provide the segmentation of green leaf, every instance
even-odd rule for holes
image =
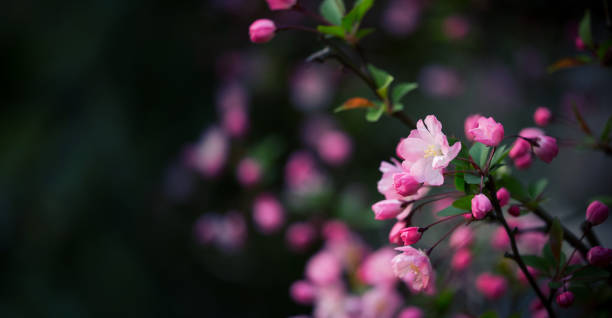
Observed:
[[[539,197],[543,192],[548,184],[548,180],[543,178],[529,185],[528,190],[529,194],[532,199],[535,199]]]
[[[452,206],[459,209],[470,211],[471,209],[471,201],[474,196],[475,195],[468,195],[455,200],[452,204]]]
[[[471,174],[465,174],[464,179],[466,183],[471,184],[477,184],[479,185],[481,181],[481,178],[482,177]]]
[[[458,191],[465,192],[465,187],[464,174],[460,173],[459,173],[455,175],[454,182],[455,186]]]
[[[495,154],[494,154],[491,162],[491,166],[494,166],[498,164],[504,159],[506,158],[510,151],[510,149],[506,146],[508,145],[501,145],[503,146],[497,148]]]
[[[405,95],[418,87],[418,83],[399,83],[393,88],[392,95],[392,101],[395,103],[399,102]]]
[[[550,245],[550,240],[546,243],[542,249],[542,256],[547,262],[549,267],[552,268],[556,268],[558,263],[554,256],[552,252],[552,249]]]
[[[341,25],[343,16],[345,15],[345,6],[343,0],[324,0],[320,6],[320,13],[326,20],[335,25]]]
[[[557,266],[561,263],[561,252],[563,240],[563,229],[559,219],[555,217],[551,226],[549,234],[549,240],[552,253],[556,261]]]
[[[366,13],[369,11],[373,4],[374,0],[357,0],[352,9],[342,20],[342,27],[348,32],[352,32],[354,27],[358,26],[361,22]]]
[[[488,311],[479,316],[479,318],[497,318],[499,317],[497,313],[496,312],[491,310],[492,311]]]
[[[317,28],[318,31],[325,34],[338,37],[340,38],[344,38],[345,36],[345,31],[342,27],[335,25],[325,26],[320,24]]]
[[[388,88],[395,78],[388,73],[370,64],[368,68],[372,76],[377,87],[377,92],[386,99],[387,96]]]
[[[438,212],[437,215],[439,217],[452,216],[454,215],[465,214],[469,212],[463,209],[459,209],[451,205],[451,206],[448,207]]]
[[[610,132],[612,129],[612,117],[611,115],[608,119],[600,136],[600,142],[606,144],[609,142],[610,138]]]
[[[527,201],[529,200],[527,191],[525,189],[518,179],[509,175],[504,175],[500,181],[500,185],[506,188],[510,192],[512,197],[521,201]]]
[[[526,265],[530,266],[542,272],[547,273],[549,270],[549,265],[546,259],[542,257],[535,255],[522,255],[521,257],[523,261]]]
[[[370,34],[376,30],[373,28],[363,28],[356,32],[355,36],[357,39],[361,39],[366,36]]]
[[[402,111],[404,109],[404,105],[401,103],[394,103],[392,109],[393,113],[394,112]]]
[[[477,142],[469,149],[469,154],[479,167],[484,168],[484,166],[488,157],[489,149],[490,148],[485,145],[481,143]]]
[[[587,10],[580,23],[579,28],[579,35],[583,42],[587,47],[589,47],[593,45],[591,30],[590,12]]]
[[[374,107],[368,108],[366,115],[366,120],[370,122],[377,122],[380,118],[384,112],[384,107],[382,104],[378,104]]]

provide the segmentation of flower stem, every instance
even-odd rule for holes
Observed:
[[[441,243],[443,241],[457,228],[461,225],[467,223],[465,222],[460,222],[454,226],[437,241],[426,251],[426,254],[429,256],[435,247]]]

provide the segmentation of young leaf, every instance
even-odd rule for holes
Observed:
[[[468,195],[455,200],[452,204],[452,206],[456,208],[461,209],[465,211],[470,211],[471,209],[471,201],[474,196],[475,195]]]
[[[469,153],[470,155],[479,167],[484,168],[484,166],[488,157],[489,149],[490,148],[485,145],[481,143],[477,142],[470,148]]]
[[[321,14],[326,20],[335,25],[341,25],[343,16],[345,15],[345,6],[343,0],[325,0],[321,3],[320,10]]]
[[[394,103],[392,109],[393,113],[394,112],[402,111],[404,109],[404,105],[401,103]]]
[[[418,87],[418,83],[399,83],[393,88],[392,95],[392,101],[395,103],[399,102],[405,95]]]
[[[548,67],[547,70],[550,73],[552,73],[562,69],[570,68],[580,66],[588,63],[591,61],[586,61],[583,59],[575,58],[571,57],[573,58],[563,58],[557,61]]]
[[[323,25],[319,25],[317,28],[318,31],[324,34],[335,36],[341,38],[345,38],[345,31],[342,27],[335,25],[327,26]]]
[[[379,104],[374,107],[372,107],[368,108],[368,110],[366,114],[366,120],[370,122],[374,122],[378,121],[384,112],[384,106],[381,104]]]
[[[510,151],[510,149],[506,146],[508,145],[501,145],[503,146],[497,148],[495,154],[494,154],[491,162],[491,166],[494,166],[498,164],[504,159],[506,158]]]
[[[600,136],[600,142],[606,144],[609,142],[610,138],[610,133],[612,129],[612,117],[611,115],[608,119]]]
[[[365,98],[357,97],[355,97],[348,100],[343,104],[339,107],[334,110],[334,112],[338,112],[346,110],[361,108],[367,108],[375,106],[375,104],[371,101]]]
[[[370,34],[376,30],[373,28],[363,28],[356,32],[355,36],[357,39],[361,39],[366,36]]]
[[[393,82],[394,78],[388,73],[370,64],[368,68],[372,76],[377,87],[377,91],[382,97],[387,97],[388,87]]]
[[[579,28],[579,35],[585,45],[588,47],[592,46],[593,44],[591,31],[590,12],[587,10],[580,23]]]
[[[554,218],[553,222],[550,229],[549,237],[549,241],[552,253],[556,261],[556,264],[559,265],[561,261],[561,251],[563,239],[563,229],[560,222],[558,218]]]
[[[528,190],[529,194],[532,199],[535,199],[542,194],[548,184],[548,180],[543,178],[544,179],[541,179],[536,182],[529,185]]]
[[[465,192],[465,187],[464,174],[460,173],[458,173],[455,175],[454,182],[455,186],[458,191]]]
[[[451,206],[448,207],[438,212],[437,215],[439,217],[443,217],[456,215],[469,213],[469,212],[463,209],[459,209],[451,205]]]
[[[549,270],[549,266],[547,261],[545,258],[535,255],[522,255],[521,257],[526,265],[530,266],[546,274]]]
[[[506,187],[510,192],[513,197],[519,200],[523,201],[527,201],[529,200],[527,191],[525,189],[518,179],[509,175],[505,175],[500,182],[500,186]]]
[[[342,20],[342,26],[347,32],[351,32],[355,26],[360,24],[365,14],[369,11],[373,4],[374,0],[357,0],[353,8]]]

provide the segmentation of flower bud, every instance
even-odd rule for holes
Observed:
[[[607,218],[609,213],[609,209],[605,204],[600,201],[596,200],[591,203],[587,208],[586,213],[586,220],[593,225],[598,225],[604,222]]]
[[[475,219],[483,219],[486,215],[488,212],[492,210],[492,205],[490,201],[485,195],[481,193],[474,196],[471,201],[471,212]]]
[[[484,294],[487,299],[494,300],[500,298],[505,292],[507,288],[507,284],[505,279],[501,276],[495,275],[488,273],[484,273],[479,275],[476,281],[476,286],[479,291]]]
[[[595,246],[588,251],[587,255],[587,259],[590,264],[596,266],[602,267],[606,266],[612,262],[612,249],[605,248],[601,246]]]
[[[407,307],[400,312],[398,316],[398,318],[423,318],[424,316],[423,310],[417,307],[413,306],[409,307]]]
[[[534,148],[534,152],[543,162],[550,163],[557,155],[559,150],[558,148],[556,139],[554,137],[546,136],[540,136],[537,138],[538,146]]]
[[[496,196],[498,200],[501,207],[505,206],[509,202],[510,198],[510,193],[504,186],[497,191]]]
[[[582,40],[578,35],[575,40],[575,45],[578,50],[582,51],[586,49],[586,46]]]
[[[459,250],[454,254],[451,262],[451,266],[454,270],[458,271],[462,271],[467,268],[470,264],[472,259],[472,255],[469,249],[465,248]]]
[[[249,28],[250,40],[254,43],[265,43],[270,41],[275,35],[276,27],[275,23],[271,20],[267,19],[258,19],[251,24]]]
[[[574,297],[573,293],[569,291],[564,291],[566,292],[561,293],[557,296],[556,300],[560,307],[566,308],[570,307],[573,303],[574,301]]]
[[[417,243],[420,239],[423,233],[419,231],[419,227],[408,227],[403,229],[400,232],[400,236],[405,246],[406,245],[411,245]]]
[[[468,246],[472,244],[474,240],[474,235],[471,229],[467,226],[463,226],[455,230],[450,237],[449,241],[449,245],[453,248],[459,249]],[[470,218],[471,218],[471,214],[467,214]]]
[[[403,202],[395,199],[389,200],[383,200],[376,203],[372,207],[373,212],[374,210],[376,220],[381,220],[390,219],[395,217],[402,212],[403,208]]]
[[[401,240],[400,236],[401,230],[405,228],[407,222],[403,221],[399,221],[395,223],[395,224],[391,229],[389,233],[389,242],[392,244],[401,244]]]
[[[261,166],[258,161],[251,158],[245,158],[239,162],[237,169],[237,176],[238,180],[242,185],[247,187],[255,184],[260,181],[261,175]]]
[[[304,280],[300,280],[293,283],[290,288],[290,295],[294,301],[300,304],[310,304],[314,300],[315,294],[315,289],[313,285],[308,282]]]
[[[297,0],[266,0],[270,9],[271,10],[275,11],[276,10],[286,10],[291,8],[296,4]]]
[[[544,107],[538,107],[534,113],[534,120],[536,124],[543,127],[549,124],[550,121],[552,117],[552,113],[551,112],[548,108]]]
[[[481,116],[478,120],[478,125],[476,128],[470,129],[469,133],[473,135],[475,141],[482,143],[488,146],[496,146],[500,143],[503,138],[504,134],[504,129],[502,124],[497,122],[491,117],[486,118]]]
[[[470,130],[478,127],[478,119],[482,117],[480,114],[475,114],[467,117],[464,123],[464,131],[467,138],[467,139],[471,141],[474,140],[474,136],[470,131]]]
[[[508,213],[513,216],[516,217],[520,216],[520,206],[518,205],[513,205],[508,209]]]
[[[525,154],[519,157],[514,159],[514,163],[518,170],[524,170],[530,167],[533,161],[531,156],[530,153],[525,153]]]
[[[393,175],[393,182],[396,192],[402,196],[407,196],[415,194],[417,192],[421,185],[413,176],[407,173],[398,173]]]
[[[526,140],[522,138],[517,138],[512,147],[509,153],[509,157],[515,160],[520,157],[524,155],[529,153],[531,147],[530,143]]]

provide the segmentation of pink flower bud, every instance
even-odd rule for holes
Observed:
[[[500,143],[504,136],[504,129],[502,124],[497,122],[491,117],[486,118],[482,117],[478,119],[478,124],[477,128],[470,129],[469,133],[473,134],[475,141],[480,142],[488,146],[496,146]]]
[[[285,219],[284,210],[281,204],[274,196],[267,194],[263,194],[255,199],[253,210],[253,217],[256,225],[258,226],[259,230],[265,234],[270,234],[278,230],[283,224]]]
[[[543,127],[549,124],[550,121],[552,117],[552,113],[551,112],[548,108],[544,107],[538,107],[534,113],[534,120],[536,124]]]
[[[601,246],[595,246],[588,251],[587,255],[587,259],[590,264],[596,266],[602,267],[606,266],[612,262],[612,249],[605,248]]]
[[[530,143],[526,140],[522,138],[517,138],[512,147],[509,153],[509,157],[515,160],[520,157],[524,156],[524,155],[529,153],[531,147]]]
[[[504,186],[497,191],[496,196],[498,200],[501,207],[505,206],[509,202],[510,198],[510,193]]]
[[[488,273],[484,273],[479,275],[476,281],[476,286],[479,291],[488,299],[493,300],[500,298],[505,292],[507,287],[506,280],[501,276],[495,275]]]
[[[259,163],[255,160],[251,158],[246,158],[241,160],[237,168],[237,173],[238,181],[244,186],[251,186],[255,184],[260,180],[261,174],[261,167]]]
[[[577,49],[581,51],[585,50],[586,47],[584,43],[580,37],[578,35],[575,40],[575,44],[576,48]]]
[[[258,19],[251,24],[249,28],[250,40],[254,43],[265,43],[270,41],[275,35],[276,27],[275,23],[271,20],[267,19]]]
[[[467,117],[464,123],[464,131],[467,139],[471,141],[474,140],[474,135],[469,131],[478,127],[478,119],[482,117],[480,114],[475,114]]]
[[[397,317],[400,318],[421,318],[425,317],[423,312],[420,308],[413,306],[409,307],[407,307],[402,310]]]
[[[453,248],[458,249],[469,246],[473,243],[474,239],[474,235],[471,229],[467,226],[462,226],[453,232],[449,240],[449,245]],[[468,214],[470,217],[471,218],[471,214]]]
[[[534,152],[543,162],[550,163],[557,155],[559,150],[558,148],[556,139],[554,137],[546,136],[541,136],[537,138],[538,146],[534,148]]]
[[[531,155],[528,153],[525,154],[515,159],[514,158],[514,163],[517,168],[517,169],[522,170],[529,168],[533,161]]]
[[[296,4],[297,0],[266,0],[271,11],[272,10],[286,10],[291,8]]]
[[[293,300],[298,303],[306,305],[311,304],[314,299],[315,295],[315,289],[313,285],[308,282],[304,280],[300,280],[293,283],[290,288],[290,294]]]
[[[415,194],[417,192],[421,185],[413,176],[407,173],[398,173],[393,175],[393,182],[396,192],[402,196],[407,196]]]
[[[403,208],[403,202],[399,200],[394,199],[390,200],[383,200],[376,203],[372,206],[372,210],[374,211],[376,220],[381,220],[390,219],[395,217],[402,212]]]
[[[351,140],[346,134],[340,131],[330,131],[322,134],[318,140],[317,149],[319,154],[324,161],[331,165],[339,165],[345,162],[349,158],[352,148]]]
[[[321,251],[311,257],[306,266],[306,277],[316,285],[324,286],[338,282],[339,281],[342,269],[342,265],[339,259],[333,254],[327,251]]]
[[[481,193],[474,196],[471,201],[471,210],[472,214],[475,219],[483,219],[488,212],[492,210],[492,205],[489,199],[485,195]]]
[[[570,307],[573,303],[574,301],[574,297],[573,293],[569,291],[564,291],[566,292],[561,293],[557,296],[556,300],[560,307],[566,308]]]
[[[516,217],[520,216],[520,206],[518,205],[513,205],[508,209],[508,213],[513,216]]]
[[[286,240],[290,248],[295,251],[303,251],[314,241],[316,233],[314,226],[309,223],[305,222],[296,222],[288,227],[286,234]]]
[[[465,248],[458,250],[453,256],[451,263],[452,268],[457,271],[462,271],[467,268],[470,264],[472,259],[472,255],[469,249]]]
[[[586,220],[593,225],[598,225],[604,222],[607,218],[609,213],[609,209],[605,204],[600,201],[596,200],[591,203],[587,208],[586,213]]]
[[[405,245],[411,245],[417,243],[420,239],[423,233],[419,231],[419,227],[409,227],[402,229],[400,232],[400,237]]]
[[[389,242],[392,244],[398,244],[398,245],[402,243],[400,236],[401,230],[406,226],[406,222],[404,221],[397,221],[390,231],[389,236]]]

